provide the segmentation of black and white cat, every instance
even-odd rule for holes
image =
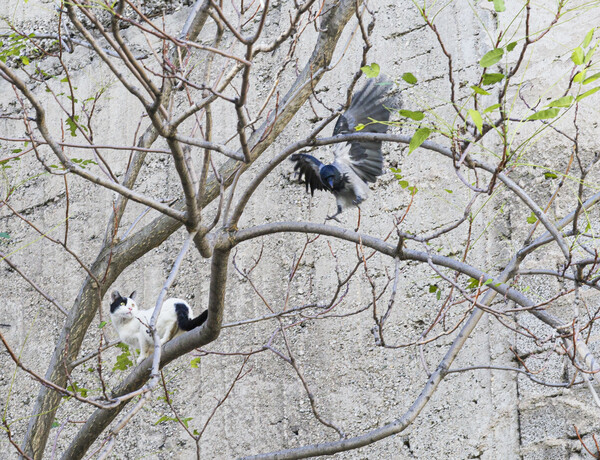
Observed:
[[[149,330],[149,325],[154,309],[140,310],[134,300],[136,292],[132,292],[129,297],[124,297],[116,290],[111,293],[110,317],[113,324],[118,333],[120,340],[134,349],[140,349],[140,354],[137,360],[138,364],[153,352],[154,343]],[[207,309],[194,319],[191,307],[183,299],[171,298],[164,301],[155,326],[160,339],[161,345],[184,332],[189,331],[201,325],[206,321],[208,314]]]

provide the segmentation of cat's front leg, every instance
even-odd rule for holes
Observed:
[[[152,354],[153,348],[153,342],[149,340],[144,336],[145,332],[141,332],[139,338],[140,350],[140,354],[137,360],[137,364],[139,364],[147,357]]]
[[[140,349],[140,351],[139,355],[136,361],[137,364],[140,364],[148,355],[147,353],[143,353]]]

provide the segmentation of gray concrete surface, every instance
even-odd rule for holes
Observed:
[[[576,424],[589,446],[600,427],[600,411],[585,385],[570,389],[542,387],[517,374],[503,371],[480,370],[448,376],[413,425],[402,433],[369,446],[333,456],[342,459],[590,459],[573,432]],[[410,406],[427,379],[418,347],[384,349],[374,344],[372,313],[368,310],[354,316],[313,321],[289,331],[290,343],[323,416],[342,426],[351,437],[398,418]],[[225,459],[336,439],[335,433],[315,421],[306,395],[292,368],[269,351],[251,357],[248,375],[243,378],[209,424],[201,444],[203,458]],[[411,1],[378,0],[368,2],[377,17],[369,58],[393,78],[412,71],[420,84],[402,93],[405,109],[434,108],[449,117],[448,96],[447,62],[430,30],[424,27]],[[5,265],[0,265],[0,322],[3,333],[30,369],[44,374],[63,320],[62,315]],[[452,165],[435,153],[419,150],[409,156],[405,147],[384,145],[387,165],[400,166],[408,182],[420,188],[403,227],[417,234],[453,221],[471,196],[453,172]],[[0,249],[66,308],[70,307],[86,274],[60,247],[40,240],[33,230],[3,209],[0,213],[0,230],[12,236]],[[488,36],[507,26],[502,22],[522,6],[507,2],[508,12],[494,15],[489,2],[453,1],[435,22],[451,54],[461,97],[479,75],[478,59],[490,49]],[[198,369],[189,367],[194,355],[186,355],[165,371],[176,409],[199,431],[216,403],[226,393],[241,364],[241,356],[202,356]],[[95,135],[105,143],[130,143],[142,112],[137,104],[86,49],[79,47],[66,58],[80,98],[92,96],[102,84],[108,87],[95,119]],[[545,359],[549,346],[525,339],[490,316],[481,321],[454,366],[517,366],[511,347],[520,354],[530,353],[525,362],[545,380],[567,381],[574,376],[561,358]],[[523,240],[530,211],[502,189],[474,221],[473,234],[481,234],[468,259],[483,270],[497,271]],[[529,97],[557,98],[561,86],[553,84],[570,70],[569,51],[578,45],[587,31],[600,23],[599,8],[559,25],[528,56],[523,91]],[[119,436],[112,458],[195,458],[194,444],[175,422],[156,423],[168,410],[159,389],[152,400]],[[240,228],[270,220],[306,220],[318,222],[334,210],[334,198],[319,193],[311,200],[294,180],[288,163],[276,169],[249,205]],[[392,344],[415,340],[437,313],[439,304],[427,288],[437,280],[426,264],[402,264],[397,303],[390,318],[388,336]],[[240,246],[235,259],[240,266],[249,266],[264,242],[263,257],[252,276],[263,296],[279,309],[284,301],[287,276],[306,239],[298,235],[279,235]],[[87,263],[94,259],[106,229],[113,194],[70,177],[70,247]],[[346,271],[355,263],[355,247],[322,237],[307,249],[297,278],[291,286],[291,306],[325,299],[333,286],[335,265],[328,246],[328,240]],[[65,197],[62,178],[43,175],[20,186],[10,201],[25,217],[58,238],[64,233]],[[114,285],[126,293],[136,289],[144,306],[153,306],[185,236],[179,231],[163,245],[129,267]],[[16,368],[3,348],[0,352],[0,402],[17,440],[22,438],[37,392],[37,383]],[[392,228],[393,216],[402,214],[410,201],[409,193],[398,185],[391,172],[385,172],[362,209],[362,231],[383,237]],[[205,307],[210,263],[191,251],[170,294],[187,299],[198,312]],[[251,286],[231,267],[225,323],[261,316],[269,312]],[[209,350],[230,353],[260,348],[277,326],[272,321],[225,330]],[[137,190],[163,198],[177,197],[180,192],[171,158],[151,156]],[[63,451],[74,434],[91,409],[66,399],[58,410],[46,456]],[[46,30],[53,12],[54,1],[0,1],[10,19],[25,30]],[[335,106],[360,60],[361,45],[355,37],[341,63],[322,80],[320,96],[331,106]],[[550,131],[530,149],[528,161],[565,167],[571,147]],[[581,107],[581,136],[587,152],[598,151],[598,95]],[[312,111],[305,105],[259,164],[264,162],[311,127]],[[259,107],[270,86],[270,67],[282,56],[263,56],[250,96],[252,107]],[[371,302],[371,290],[361,274],[336,312],[349,313]],[[515,178],[543,204],[549,196],[538,170],[524,167],[515,172]],[[5,172],[15,184],[42,171],[32,156]],[[0,114],[18,116],[21,112],[9,84],[0,81]],[[451,343],[446,337],[424,348],[423,358],[433,368]],[[549,212],[561,217],[571,207],[576,185],[571,181]],[[107,385],[116,385],[126,374],[111,370],[119,350],[112,349],[103,354]],[[440,243],[442,255],[460,256],[466,228]],[[393,261],[375,256],[370,265],[378,287],[384,286],[386,269],[393,272]],[[81,356],[97,348],[100,321],[108,318],[108,301],[84,343]],[[556,5],[535,4],[533,30],[549,23]],[[505,320],[548,335],[550,330],[525,313]],[[174,31],[183,23],[189,6],[174,4],[165,19]],[[73,373],[79,385],[98,391],[99,379],[85,367]],[[537,279],[528,286],[540,299],[557,290],[557,282]],[[266,29],[272,35],[282,26],[286,1],[279,1]],[[23,129],[17,120],[0,120],[0,135],[22,136]],[[125,169],[128,153],[107,151],[106,156],[120,174]],[[217,118],[219,140],[233,133],[234,118]],[[314,35],[312,29],[303,37],[298,54],[301,63],[309,55]],[[16,457],[4,433],[0,435],[0,458]],[[57,134],[64,117],[54,107],[47,118]],[[550,307],[568,319],[572,307],[568,299]],[[561,255],[551,250],[539,261],[554,269]],[[144,207],[131,203],[123,227],[132,222]],[[342,227],[355,228],[356,211],[344,213]],[[57,69],[55,58],[40,59],[42,68]],[[50,105],[51,97],[38,85],[35,93]],[[585,293],[588,305],[594,311],[599,297]],[[143,46],[145,41],[128,29],[127,38]],[[558,126],[572,131],[572,121],[563,119]],[[448,322],[457,321],[463,311],[450,312]],[[598,352],[593,330],[589,347]],[[1,142],[2,158],[12,146]],[[294,80],[291,74],[283,76],[284,86]],[[597,172],[588,180],[597,187]],[[597,223],[597,209],[590,216]],[[409,128],[394,128],[408,134]]]

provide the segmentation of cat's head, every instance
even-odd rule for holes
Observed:
[[[111,293],[111,300],[110,311],[111,315],[115,316],[124,317],[128,317],[132,316],[132,312],[138,308],[134,300],[136,295],[136,291],[132,292],[129,297],[124,297],[116,290]]]

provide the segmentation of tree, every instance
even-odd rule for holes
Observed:
[[[183,28],[177,14],[127,0],[114,2],[62,2],[52,20],[52,32],[28,31],[13,21],[3,43],[0,73],[16,110],[5,114],[2,209],[12,226],[21,223],[66,253],[83,274],[77,296],[69,309],[56,300],[62,286],[31,278],[19,265],[36,254],[24,246],[35,239],[16,241],[11,230],[2,233],[6,248],[2,257],[11,269],[5,285],[19,277],[54,307],[61,324],[45,374],[34,369],[21,354],[17,338],[0,329],[0,337],[12,366],[36,383],[37,398],[21,441],[15,433],[21,422],[7,410],[2,417],[6,438],[22,456],[40,458],[64,443],[63,458],[81,458],[91,452],[103,459],[119,445],[120,434],[150,401],[161,397],[165,408],[156,422],[177,425],[194,444],[198,458],[207,427],[217,412],[241,399],[234,389],[252,376],[252,362],[265,355],[287,364],[303,389],[313,418],[308,442],[285,444],[276,438],[277,451],[256,458],[300,458],[357,449],[406,430],[417,418],[446,377],[459,373],[469,377],[481,369],[518,374],[541,385],[568,387],[587,384],[600,407],[594,388],[600,369],[589,346],[598,312],[591,303],[598,279],[595,206],[600,196],[595,185],[598,147],[590,132],[599,75],[594,56],[599,39],[593,26],[575,33],[553,66],[560,74],[549,89],[527,85],[538,76],[527,67],[540,45],[565,29],[567,23],[598,19],[598,5],[558,1],[549,17],[527,1],[507,8],[501,0],[488,5],[416,3],[405,10],[419,19],[418,30],[432,40],[444,66],[441,91],[429,90],[425,71],[392,74],[381,59],[376,65],[368,55],[379,43],[372,38],[383,14],[358,1],[222,2],[200,0],[188,7]],[[332,319],[336,331],[357,320],[367,338],[357,344],[363,349],[375,345],[390,356],[419,349],[427,380],[414,385],[412,401],[389,420],[356,430],[345,417],[330,417],[336,410],[323,407],[309,360],[298,359],[301,329]],[[402,163],[391,167],[394,180],[376,190],[394,191],[395,210],[389,211],[381,193],[370,200],[368,216],[348,212],[342,226],[307,219],[279,220],[264,203],[263,186],[275,186],[290,154],[349,140],[385,141],[391,158],[402,153]],[[127,350],[115,351],[101,306],[110,287],[126,283],[122,274],[156,248],[177,248],[171,271],[154,303],[158,309],[175,279],[198,288],[204,278],[209,286],[196,308],[208,307],[208,322],[161,347],[156,340],[154,356],[132,368]],[[327,138],[324,132],[347,106],[360,78],[376,77],[382,69],[394,79],[404,101],[388,134],[361,133]],[[210,383],[226,386],[216,402],[197,424],[181,411],[164,369],[176,359],[196,350],[190,366],[211,358],[229,371],[226,383],[209,374]],[[544,366],[515,349],[513,365],[500,366],[478,361],[466,366],[452,366],[482,318],[491,318],[531,347],[547,347]],[[499,23],[480,44],[475,60],[458,64],[448,32],[441,27],[450,6],[464,13],[469,5],[472,18],[483,30],[494,17]],[[20,211],[26,201],[26,186],[33,183],[64,189],[62,237]],[[98,195],[114,192],[104,236],[87,249],[85,230],[72,234],[72,206],[84,204],[89,190]],[[405,171],[417,154],[440,165],[434,192],[451,203],[441,212],[430,215],[421,179]],[[114,135],[123,120],[97,121],[106,97],[120,98],[125,118],[133,111],[140,120],[134,139]],[[84,93],[78,70],[83,59],[94,59],[113,80]],[[482,237],[494,242],[501,239],[499,221],[510,228],[509,243],[501,259],[491,260],[476,246]],[[354,70],[335,77],[345,89],[335,96],[322,92],[320,85],[340,65]],[[247,316],[232,314],[249,292],[264,305],[262,314]],[[538,374],[546,367],[568,362],[563,378],[551,381]],[[276,199],[301,195],[301,188],[287,180]],[[399,326],[406,307],[418,328],[405,334]],[[261,324],[250,347],[242,339],[247,324]],[[552,155],[540,157],[534,146],[552,139]],[[193,272],[177,275],[186,257],[194,257]],[[358,58],[351,61],[349,47],[363,46]],[[301,115],[299,131],[289,127],[294,115]],[[93,342],[94,353],[82,354],[82,345]],[[582,448],[592,449],[592,444],[577,432]],[[53,425],[57,431],[52,448],[48,442]],[[85,424],[70,418],[71,413],[82,414]],[[403,284],[405,270],[416,284]],[[316,254],[327,258],[328,266],[319,265]],[[20,174],[10,167],[26,162]],[[185,228],[183,243],[174,235]],[[349,45],[338,44],[345,31]],[[249,206],[260,208],[248,218]],[[420,291],[423,299],[409,301]],[[234,455],[247,453],[241,445]],[[268,89],[256,90],[266,80]]]

